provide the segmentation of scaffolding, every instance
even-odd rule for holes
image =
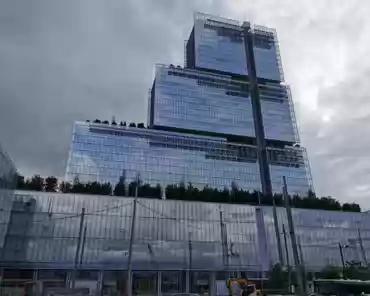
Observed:
[[[279,148],[267,147],[267,155],[269,164],[274,165],[279,165],[289,167],[304,168],[305,172],[306,179],[308,183],[309,188],[312,192],[316,192],[314,190],[313,181],[312,177],[310,164],[307,156],[307,152],[305,148],[301,147],[293,146],[287,146],[283,148]]]
[[[306,149],[304,149],[303,154],[303,156],[305,163],[306,177],[308,181],[310,189],[314,194],[315,191],[313,181],[311,170],[311,168]]]
[[[203,21],[210,24],[221,27],[230,28],[235,29],[242,30],[242,27],[240,22],[238,21],[213,15],[206,14],[198,12],[194,12],[194,22],[199,21]]]
[[[249,82],[243,81],[232,80],[231,76],[213,73],[186,68],[183,68],[179,66],[170,65],[170,66],[158,64],[156,66],[156,78],[158,83],[161,83],[161,78],[167,75],[179,76],[180,77],[197,80],[198,85],[206,87],[212,87],[227,90],[226,94],[231,95],[243,97],[247,97],[249,93],[248,88],[249,90],[248,83]]]
[[[305,165],[304,157],[304,153],[305,149],[301,147],[290,147],[280,148],[268,147],[267,150],[268,162],[271,164],[287,166],[300,167]]]
[[[294,103],[292,97],[291,90],[289,86],[284,86],[285,90],[286,88],[288,102],[289,104],[289,109],[291,117],[293,128],[295,140],[296,143],[300,143],[299,130],[295,113]]]

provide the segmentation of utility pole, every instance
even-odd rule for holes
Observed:
[[[282,226],[283,230],[284,242],[285,246],[286,260],[286,265],[288,273],[288,290],[290,293],[291,287],[291,272],[290,263],[288,247],[287,240],[287,234],[285,229],[285,225],[283,224]]]
[[[359,242],[362,255],[362,256],[364,263],[365,266],[368,267],[367,259],[365,250],[363,244],[361,233],[361,229],[359,227],[358,229],[358,238]]]
[[[128,262],[127,270],[128,274],[128,281],[127,294],[128,296],[132,296],[132,254],[133,246],[135,231],[135,227],[137,208],[138,189],[139,187],[139,174],[137,174],[136,186],[135,191],[135,196],[133,204],[133,209],[131,222],[130,241],[129,245]]]
[[[286,211],[287,217],[290,236],[291,240],[293,255],[294,262],[296,267],[296,271],[298,286],[298,294],[301,295],[305,295],[305,290],[303,284],[301,268],[298,251],[297,242],[295,234],[294,224],[292,216],[292,212],[291,210],[287,187],[286,180],[285,176],[283,176],[283,189],[284,203]]]
[[[86,239],[87,230],[87,226],[85,226],[84,229],[83,233],[83,237],[81,251],[80,260],[79,264],[81,267],[82,263],[84,254]]]
[[[72,288],[75,288],[75,284],[76,278],[77,268],[79,260],[79,252],[80,254],[82,236],[84,224],[85,210],[85,208],[82,208],[80,219],[79,234],[77,243],[75,256],[74,261],[74,267],[72,277]]]
[[[341,243],[338,243],[339,251],[340,251],[340,255],[342,267],[342,278],[345,279],[345,265],[343,253],[343,247]]]
[[[284,262],[283,257],[282,247],[280,233],[278,221],[276,205],[274,196],[272,197],[273,203],[273,215],[275,232],[277,245],[279,260],[280,265],[283,266]]]
[[[258,200],[258,205],[261,205],[261,192],[259,191],[257,192]]]
[[[189,253],[189,272],[191,272],[192,268],[192,245],[191,236],[191,232],[189,232],[189,239],[188,243]]]
[[[228,252],[227,239],[227,235],[225,227],[223,220],[223,211],[220,205],[219,209],[220,215],[220,225],[221,235],[222,253],[224,269],[226,267],[228,270],[229,268]]]
[[[305,266],[303,254],[301,241],[299,236],[298,235],[297,240],[298,244],[299,252],[301,267],[301,272],[303,276],[303,284],[305,288],[305,292],[306,291],[307,285],[307,278]]]
[[[189,231],[188,249],[189,255],[188,269],[186,275],[186,292],[188,292],[188,294],[191,290],[192,280],[191,274],[192,266],[192,245],[191,236],[191,232]]]

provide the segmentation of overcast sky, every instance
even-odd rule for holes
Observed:
[[[147,109],[147,92],[152,83],[154,63],[183,64],[184,52],[184,42],[191,29],[194,10],[277,28],[286,82],[291,85],[303,145],[308,149],[316,192],[320,195],[331,195],[343,201],[356,201],[366,207],[370,207],[370,164],[369,160],[370,146],[367,132],[370,121],[369,83],[370,71],[370,4],[365,1],[352,1],[242,0],[85,0],[43,0],[0,0],[0,141],[15,161],[20,173],[63,176],[73,121],[98,118],[110,120],[114,116],[119,120],[140,122],[146,121]]]

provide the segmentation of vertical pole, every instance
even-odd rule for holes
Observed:
[[[188,293],[189,293],[190,289],[190,274],[189,270],[186,270],[185,275],[185,292]]]
[[[342,243],[338,243],[338,245],[340,253],[341,262],[342,268],[342,277],[344,280],[345,276],[345,265],[343,253],[343,248],[341,244]]]
[[[297,239],[299,251],[300,260],[301,266],[301,270],[303,277],[303,282],[305,289],[306,292],[307,288],[307,279],[305,265],[303,254],[301,240],[300,242],[300,238],[298,235]]]
[[[38,274],[38,270],[37,269],[33,271],[33,276],[32,280],[35,281],[37,281],[39,277]]]
[[[213,271],[211,271],[209,277],[209,295],[212,296],[216,296],[216,279],[215,272]]]
[[[292,215],[290,204],[287,187],[286,180],[285,176],[283,176],[283,186],[284,184],[283,190],[284,202],[286,210],[287,217],[290,236],[291,240],[293,255],[294,262],[296,267],[296,271],[298,286],[298,294],[303,296],[305,292],[303,284],[301,268],[299,258],[297,244],[295,233],[294,225]]]
[[[186,292],[190,292],[191,290],[191,281],[192,261],[192,245],[191,236],[191,232],[189,232],[188,250],[189,252],[189,265],[187,277],[187,288]]]
[[[102,296],[104,284],[104,270],[100,270],[98,274],[98,278],[96,288],[97,288],[96,295],[98,296]]]
[[[222,253],[222,259],[224,267],[225,268],[229,271],[228,256],[227,237],[227,236],[224,223],[223,220],[223,212],[220,205],[219,212],[220,210],[220,223],[221,235]]]
[[[128,296],[132,296],[132,252],[134,239],[135,231],[136,214],[137,210],[137,200],[138,196],[139,180],[139,174],[137,174],[136,187],[135,192],[135,196],[133,206],[133,210],[131,222],[130,241],[129,245],[128,262],[127,273],[128,271],[128,283],[127,292]]]
[[[279,226],[278,221],[276,205],[274,196],[273,198],[272,196],[273,204],[273,215],[275,232],[277,245],[279,260],[279,262],[281,266],[284,264],[283,257],[282,246],[281,242]]]
[[[4,269],[0,268],[0,295],[2,295],[3,289],[2,285],[4,274]]]
[[[285,246],[286,260],[286,265],[288,273],[288,290],[290,293],[291,285],[291,272],[290,263],[288,247],[287,240],[287,234],[285,229],[285,225],[283,223],[282,228],[283,228],[284,242]]]
[[[158,271],[157,278],[157,296],[160,296],[161,295],[161,291],[162,277],[162,271]]]
[[[87,230],[87,226],[85,226],[84,229],[83,233],[83,237],[81,251],[79,263],[80,267],[82,264],[84,254],[86,239]]]
[[[257,192],[258,198],[258,205],[261,205],[261,192],[259,191]]]
[[[82,208],[80,219],[79,234],[77,243],[75,256],[74,263],[74,267],[72,275],[72,288],[75,288],[76,275],[79,258],[79,256],[81,245],[82,235],[84,223],[85,212],[85,208]]]
[[[366,254],[363,244],[361,233],[361,229],[359,227],[358,230],[358,237],[361,251],[363,260],[364,261],[364,265],[367,267],[368,266]]]

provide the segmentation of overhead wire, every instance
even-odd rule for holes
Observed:
[[[105,207],[95,211],[91,212],[85,213],[85,215],[92,215],[98,213],[115,209],[122,208],[129,205],[133,203],[133,201],[132,201],[119,205],[114,206],[110,207],[106,207],[108,206],[107,204]],[[81,216],[80,212],[79,214],[70,215],[61,217],[56,217],[48,219],[38,220],[30,222],[33,224],[42,223],[49,221],[60,220],[74,218]],[[0,225],[9,224],[9,222],[1,222]],[[47,214],[49,213],[47,212],[41,212]]]

